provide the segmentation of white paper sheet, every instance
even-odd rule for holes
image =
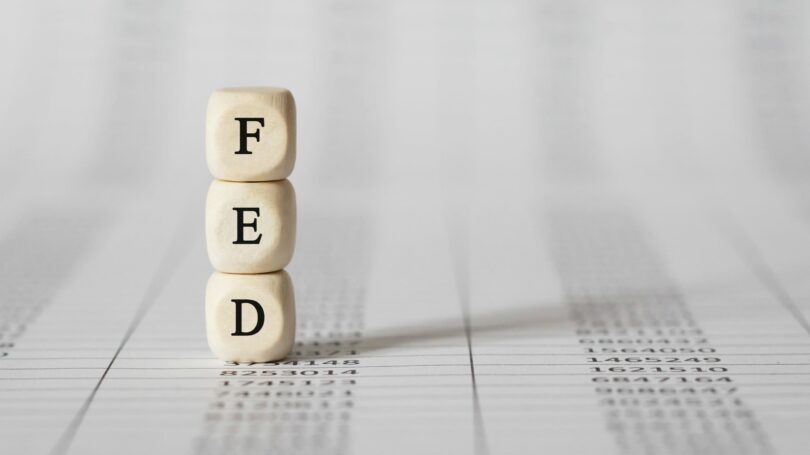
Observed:
[[[810,217],[807,181],[810,176],[808,8],[802,3],[436,2],[221,3],[18,4],[1,15],[2,43],[0,185],[0,450],[4,454],[186,453],[397,454],[402,453],[803,454],[810,440]],[[296,288],[299,328],[294,356],[278,364],[230,365],[214,359],[206,346],[203,309],[204,283],[211,271],[204,248],[202,204],[209,179],[202,151],[204,106],[208,92],[223,85],[288,86],[298,99],[299,161],[292,177],[299,199],[299,241],[290,272]]]

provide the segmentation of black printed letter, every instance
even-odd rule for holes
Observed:
[[[235,331],[230,335],[235,336],[248,336],[253,335],[259,332],[263,326],[265,317],[261,306],[257,301],[246,299],[232,299],[231,301],[236,304],[236,312]],[[249,304],[255,308],[257,315],[256,326],[248,332],[242,332],[242,304],[245,303]]]
[[[263,234],[259,234],[255,239],[249,240],[244,240],[244,228],[249,227],[256,231],[257,231],[257,223],[260,212],[260,208],[233,208],[233,210],[237,212],[237,240],[232,242],[234,244],[259,244]],[[244,212],[255,212],[256,218],[251,222],[247,223],[244,219]]]
[[[263,128],[264,124],[264,118],[235,118],[233,119],[239,122],[240,132],[240,148],[234,154],[252,154],[252,152],[247,149],[247,138],[255,138],[258,143],[260,139],[260,129],[257,128],[254,132],[250,133],[247,132],[247,122],[258,122]]]

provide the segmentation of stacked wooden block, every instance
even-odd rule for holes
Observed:
[[[209,279],[206,292],[206,326],[209,345],[214,354],[224,360],[238,362],[263,362],[281,359],[289,353],[294,343],[295,321],[294,291],[290,277],[283,269],[292,259],[296,229],[296,204],[294,188],[287,179],[294,166],[296,151],[296,117],[294,100],[289,90],[278,88],[231,88],[215,91],[208,101],[206,124],[206,157],[209,169],[215,178],[209,189],[206,205],[206,236],[209,259],[216,270]]]

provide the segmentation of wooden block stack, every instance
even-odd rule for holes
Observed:
[[[294,188],[287,179],[294,166],[296,151],[296,119],[294,99],[288,89],[269,88],[231,88],[215,91],[209,98],[206,121],[206,157],[209,169],[215,178],[209,189],[206,205],[206,236],[209,259],[216,270],[209,279],[206,292],[206,324],[208,343],[213,353],[223,360],[237,362],[264,362],[278,360],[286,356],[293,346],[295,329],[295,310],[293,286],[289,275],[282,269],[290,262],[294,249],[296,226],[296,204]]]

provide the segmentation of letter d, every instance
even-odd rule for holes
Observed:
[[[236,312],[235,331],[230,335],[235,336],[248,336],[253,335],[259,332],[263,326],[265,317],[264,312],[260,304],[254,300],[246,299],[231,299],[236,305]],[[242,304],[246,303],[253,306],[257,314],[257,318],[255,327],[247,333],[242,330]]]

